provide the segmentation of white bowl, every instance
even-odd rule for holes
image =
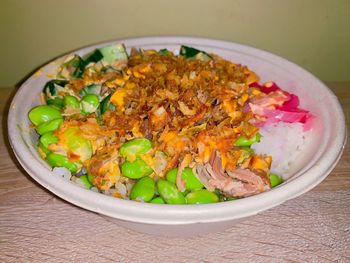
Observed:
[[[285,90],[290,91],[298,95],[301,101],[301,107],[309,110],[316,116],[312,140],[308,149],[302,153],[302,157],[293,168],[292,175],[285,183],[271,190],[258,195],[238,200],[213,204],[197,205],[161,205],[142,203],[114,198],[83,189],[72,183],[53,174],[50,168],[39,156],[35,146],[37,137],[34,131],[30,129],[27,114],[30,109],[36,105],[40,104],[39,95],[44,85],[49,79],[46,75],[54,72],[63,58],[57,59],[42,68],[22,85],[15,96],[10,107],[8,122],[9,139],[18,160],[31,177],[48,190],[65,200],[78,206],[118,220],[120,225],[143,232],[165,235],[192,235],[221,230],[227,228],[240,219],[251,216],[305,193],[317,185],[328,175],[338,162],[345,144],[347,135],[344,114],[336,97],[322,82],[300,67],[282,58],[262,50],[229,42],[201,38],[179,37],[147,37],[143,38],[124,39],[91,46],[72,52],[81,55],[85,54],[98,47],[114,43],[124,43],[127,48],[135,47],[147,49],[151,48],[156,49],[166,48],[177,52],[182,44],[192,46],[210,53],[216,53],[229,60],[246,65],[260,76],[262,81],[274,81]]]

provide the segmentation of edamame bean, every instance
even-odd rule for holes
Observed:
[[[153,198],[150,202],[150,203],[159,204],[165,204],[165,201],[160,197],[157,197]]]
[[[92,185],[88,179],[88,176],[87,175],[83,175],[78,178],[83,182],[84,186],[88,189],[91,189],[93,185]]]
[[[126,161],[121,165],[121,171],[123,175],[129,178],[134,179],[138,179],[145,176],[149,176],[153,172],[152,168],[148,165],[147,166],[146,162],[141,159],[136,159],[136,160],[132,162]]]
[[[57,144],[58,142],[58,137],[53,134],[53,132],[48,132],[44,134],[40,137],[39,141],[44,147],[49,148],[47,147],[51,144]]]
[[[279,176],[277,174],[271,173],[270,173],[269,177],[270,183],[272,188],[282,183],[283,183],[283,179]]]
[[[37,133],[41,135],[45,133],[51,132],[57,130],[63,122],[63,118],[60,118],[56,119],[42,123],[36,127],[36,129]]]
[[[93,94],[87,94],[82,98],[80,103],[81,109],[83,114],[87,114],[95,112],[98,107],[99,103],[99,98],[97,95]]]
[[[201,183],[193,172],[191,168],[187,167],[182,171],[181,177],[185,182],[185,189],[188,190],[193,191],[191,190],[199,189],[203,188],[203,184]],[[175,168],[171,170],[166,174],[166,179],[171,182],[175,184],[176,184],[176,177],[178,170],[178,168]]]
[[[66,156],[50,152],[50,153],[47,154],[46,160],[48,164],[52,167],[64,167],[68,169],[71,173],[76,173],[78,170],[78,168],[76,164],[72,162],[70,162]]]
[[[219,198],[215,193],[211,192],[206,189],[198,189],[200,190],[195,190],[186,195],[186,199],[188,204],[199,204],[214,203],[219,201]]]
[[[152,178],[151,178],[147,176],[138,180],[134,185],[131,190],[130,195],[130,199],[133,200],[148,202],[151,201],[155,193],[155,184]]]
[[[151,141],[145,138],[136,138],[124,143],[120,148],[119,151],[120,155],[124,157],[129,161],[139,156],[148,152],[152,147]]]
[[[166,175],[166,179],[170,182],[174,183],[175,184],[176,182],[176,178],[178,170],[178,168],[174,168],[170,170]]]
[[[78,99],[75,97],[70,95],[66,95],[63,99],[63,103],[65,107],[79,108],[80,107],[80,103]]]
[[[79,127],[71,127],[67,129],[66,129],[63,134],[63,140],[66,144],[66,146],[70,152],[74,154],[81,162],[83,162],[91,158],[92,154],[92,147],[90,141],[82,137]]]
[[[184,196],[182,194],[177,188],[176,185],[168,181],[160,179],[157,183],[157,188],[160,195],[164,200],[167,204],[186,204],[186,200]]]
[[[242,135],[235,141],[234,145],[237,146],[243,146],[248,147],[255,143],[260,142],[261,136],[261,134],[260,133],[256,133],[254,136],[249,139],[246,137]]]
[[[39,125],[42,123],[56,119],[62,118],[60,111],[50,106],[46,105],[39,105],[41,106],[37,106],[31,109],[28,115],[29,118],[34,125]]]
[[[89,174],[88,173],[87,178],[92,185],[93,185],[94,176]]]

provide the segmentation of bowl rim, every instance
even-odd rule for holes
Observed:
[[[34,159],[27,145],[17,140],[23,136],[15,121],[20,108],[15,106],[20,102],[30,85],[33,75],[26,80],[18,90],[11,103],[8,118],[8,130],[10,144],[19,162],[31,177],[41,185],[59,197],[77,206],[118,219],[140,223],[170,225],[175,225],[226,221],[250,216],[278,205],[288,200],[296,197],[308,191],[325,179],[338,162],[344,149],[347,138],[347,133],[344,113],[337,98],[329,88],[309,72],[297,65],[281,57],[266,51],[249,46],[227,41],[207,38],[174,36],[152,36],[150,37],[142,37],[119,39],[91,45],[72,51],[58,58],[64,57],[68,54],[91,50],[98,47],[115,43],[123,43],[129,46],[166,45],[198,45],[240,52],[291,67],[300,74],[307,77],[325,91],[329,97],[339,130],[338,136],[328,143],[327,151],[324,151],[318,159],[317,164],[309,168],[301,175],[296,178],[269,191],[253,196],[237,200],[212,204],[192,205],[161,205],[137,202],[115,198],[81,188],[61,178],[47,175],[47,168],[42,163]],[[47,66],[58,59],[54,60],[44,65],[41,69]]]

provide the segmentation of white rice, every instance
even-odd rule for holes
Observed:
[[[69,170],[63,167],[54,167],[53,170],[53,174],[58,177],[62,177],[63,179],[68,181],[70,180],[72,175],[71,174]]]
[[[254,144],[252,147],[257,154],[264,154],[271,155],[273,159],[272,163],[271,172],[277,174],[285,179],[287,179],[290,174],[289,170],[292,164],[297,161],[300,156],[302,151],[307,147],[309,135],[309,132],[304,132],[303,128],[303,124],[299,123],[286,123],[280,122],[280,123],[272,125],[267,126],[260,129],[260,133],[262,136],[260,143]]]

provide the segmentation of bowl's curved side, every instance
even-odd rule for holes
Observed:
[[[123,220],[142,223],[170,225],[194,223],[221,222],[246,217],[275,206],[287,200],[295,197],[313,188],[324,179],[335,166],[341,155],[346,139],[346,133],[345,118],[341,107],[336,97],[325,85],[308,72],[296,65],[284,59],[270,53],[250,47],[223,41],[199,38],[179,37],[150,37],[142,38],[126,39],[90,46],[76,52],[83,55],[97,47],[117,42],[123,43],[129,48],[133,46],[146,48],[178,50],[181,44],[190,45],[218,54],[230,60],[238,61],[249,66],[252,70],[257,71],[263,80],[273,80],[290,90],[299,93],[304,85],[308,85],[308,92],[301,92],[309,99],[303,102],[317,112],[322,119],[318,129],[323,139],[317,139],[315,145],[316,153],[308,157],[308,164],[286,183],[270,191],[251,197],[234,201],[204,205],[166,205],[143,204],[127,200],[117,199],[80,188],[72,183],[54,175],[47,165],[38,155],[35,145],[35,133],[29,129],[29,122],[26,114],[31,108],[39,103],[39,94],[44,83],[49,79],[46,75],[56,70],[58,63],[54,61],[45,66],[40,70],[45,73],[41,75],[35,74],[23,84],[15,96],[10,107],[8,122],[9,138],[12,147],[19,161],[26,171],[38,182],[53,193],[74,204],[89,210]],[[61,57],[58,61],[62,61]]]

